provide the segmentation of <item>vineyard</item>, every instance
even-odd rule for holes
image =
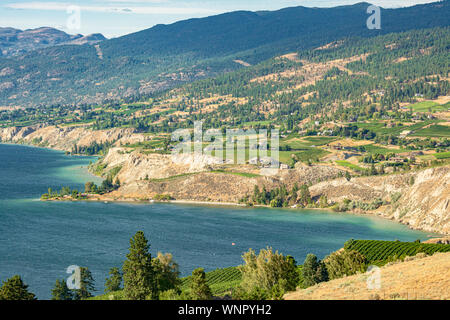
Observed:
[[[396,258],[402,258],[406,256],[413,256],[421,252],[431,255],[437,252],[450,252],[450,245],[444,244],[425,244],[418,242],[383,241],[375,240],[350,240],[345,243],[344,248],[348,250],[354,250],[360,253],[366,257],[368,263],[382,264]]]
[[[240,284],[241,278],[241,273],[237,267],[227,267],[229,268],[217,269],[206,273],[206,277],[207,283],[210,287],[214,295],[222,294],[229,291]],[[182,279],[181,289],[187,291],[189,287],[191,277],[189,276]]]

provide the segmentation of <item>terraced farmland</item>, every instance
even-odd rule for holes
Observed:
[[[431,255],[436,252],[450,252],[450,245],[442,244],[426,244],[418,242],[383,241],[377,240],[350,240],[344,244],[344,248],[348,250],[353,250],[357,251],[366,257],[368,263],[379,264],[383,264],[389,260],[395,258],[401,258],[407,256],[413,256],[418,253],[423,252]]]

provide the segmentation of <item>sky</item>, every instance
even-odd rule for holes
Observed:
[[[286,7],[296,6],[319,7],[329,7],[353,4],[364,0],[91,0],[65,0],[61,1],[49,0],[0,0],[0,27],[12,27],[24,30],[45,26],[57,28],[71,34],[80,34],[103,33],[107,38],[115,37],[146,29],[158,24],[167,24],[186,19],[204,17],[237,10],[275,10]],[[433,2],[437,0],[365,0],[366,1],[386,8],[401,7]]]

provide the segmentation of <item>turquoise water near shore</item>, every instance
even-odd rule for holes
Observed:
[[[86,181],[101,181],[87,172],[87,165],[96,159],[89,157],[66,156],[63,152],[31,147],[0,144],[0,280],[4,281],[15,274],[19,274],[41,300],[50,298],[50,291],[56,280],[68,278],[65,270],[70,265],[88,266],[96,281],[97,292],[102,292],[105,278],[109,269],[114,266],[121,267],[129,245],[129,239],[137,230],[143,230],[150,241],[152,254],[159,251],[172,253],[179,264],[183,275],[187,275],[196,267],[203,267],[208,271],[216,268],[239,265],[242,261],[241,254],[251,248],[257,250],[269,246],[284,253],[293,255],[298,262],[302,262],[308,253],[314,253],[320,258],[341,247],[348,239],[378,239],[410,241],[427,238],[427,233],[411,230],[405,226],[378,218],[333,213],[325,211],[185,205],[177,204],[158,204],[79,202],[42,202],[38,200],[41,194],[46,193],[48,187],[57,188],[68,186],[82,190]]]

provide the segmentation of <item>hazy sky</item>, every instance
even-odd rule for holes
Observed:
[[[274,10],[290,6],[327,7],[357,3],[364,0],[90,0],[71,0],[57,1],[43,0],[39,1],[29,0],[0,0],[0,26],[26,29],[47,26],[58,28],[72,34],[80,33],[87,34],[100,32],[109,37],[119,36],[151,27],[156,24],[166,24],[190,18],[203,17],[236,10]],[[435,2],[436,0],[365,0],[368,2],[385,7],[396,7]],[[80,20],[77,19],[77,10],[67,11],[75,5],[80,9]]]

